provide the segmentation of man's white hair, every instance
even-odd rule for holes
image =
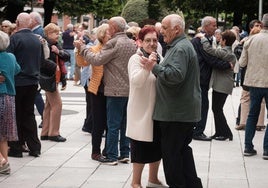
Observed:
[[[42,25],[42,18],[40,14],[41,13],[35,12],[31,12],[30,14],[31,18],[35,20],[39,25]]]
[[[211,22],[217,20],[213,17],[211,16],[207,16],[203,18],[201,22],[201,24],[202,28],[210,24]]]
[[[170,16],[169,14],[170,20],[171,28],[173,28],[178,25],[178,26],[184,30],[185,28],[185,22],[184,20],[180,15],[176,14],[171,14]]]
[[[67,29],[73,29],[74,25],[73,27],[73,23],[72,25],[71,23],[67,25]]]
[[[109,20],[113,22],[117,25],[119,31],[123,32],[125,29],[127,24],[124,18],[119,16],[115,17],[113,17]]]

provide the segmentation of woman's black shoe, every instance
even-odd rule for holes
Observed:
[[[48,136],[41,136],[40,139],[43,140],[48,140]]]
[[[18,150],[18,152],[10,150],[8,152],[8,156],[11,157],[22,158],[23,156],[22,152],[19,152]]]
[[[65,142],[66,140],[67,139],[59,135],[57,136],[48,136],[48,138],[50,141],[61,142]]]

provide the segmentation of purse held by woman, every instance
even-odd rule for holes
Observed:
[[[56,91],[56,73],[55,75],[56,71],[57,64],[54,62],[48,59],[44,59],[41,64],[40,73],[39,82],[41,89],[45,90],[46,91],[52,92]]]

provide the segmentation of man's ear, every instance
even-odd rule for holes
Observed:
[[[226,39],[221,39],[224,45],[226,44]]]
[[[176,34],[180,34],[181,32],[181,28],[177,25],[174,27],[176,31]]]

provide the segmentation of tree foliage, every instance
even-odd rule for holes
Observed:
[[[78,0],[80,1],[74,0],[56,0],[55,2],[55,6],[54,8],[61,13],[65,14],[66,15],[74,17],[79,16],[83,14],[88,13],[93,9],[93,2],[91,2],[95,0]]]
[[[153,19],[159,21],[166,15],[170,13],[175,12],[179,9],[183,11],[187,25],[193,24],[197,27],[200,23],[200,19],[208,15],[216,17],[220,16],[225,20],[226,24],[233,25],[240,25],[244,22],[248,22],[258,18],[258,0],[253,1],[245,0],[195,0],[197,1],[189,0],[108,0],[44,0],[44,8],[47,13],[45,17],[46,20],[50,21],[52,10],[56,10],[60,13],[63,13],[70,16],[77,17],[90,12],[94,14],[96,18],[109,18],[113,16],[120,15],[121,11],[125,18],[125,14],[128,20],[135,20],[138,22],[145,19]],[[0,0],[0,20],[7,19],[14,22],[18,14],[23,11],[25,4],[31,4],[35,0]],[[263,13],[268,12],[268,0],[263,0]],[[145,2],[144,6],[136,6],[134,2]],[[130,7],[131,3],[134,7]]]
[[[160,0],[148,0],[148,15],[150,19],[153,19],[158,20],[161,14],[160,13],[161,7],[159,1]]]
[[[234,1],[232,0],[198,0],[194,1],[188,0],[161,0],[162,6],[164,6],[171,10],[179,7],[184,12],[185,18],[187,23],[192,23],[197,26],[200,24],[200,19],[208,15],[218,18],[218,15],[221,15],[225,21],[225,24],[229,24],[230,26],[235,25],[242,25],[244,21],[248,23],[248,22],[254,19],[258,19],[258,11],[259,1],[239,0]],[[268,0],[263,0],[263,13],[268,12]]]
[[[0,8],[3,8],[3,11],[1,13],[1,17],[2,17],[11,21],[11,22],[15,22],[16,18],[19,13],[23,12],[24,7],[27,1],[28,0],[2,0],[0,4]]]
[[[108,0],[110,1],[104,0],[93,0],[93,7],[92,12],[100,18],[109,18],[113,16],[117,16],[120,15],[124,4],[123,1],[115,0]]]
[[[125,18],[127,22],[133,21],[138,23],[141,24],[144,20],[149,19],[148,10],[148,1],[144,0],[129,0],[125,6],[124,7],[122,11],[122,12],[121,16]]]
[[[80,16],[84,14],[92,13],[101,18],[108,18],[112,16],[119,15],[121,12],[123,5],[124,1],[114,0],[108,0],[110,1],[104,0],[78,0],[80,1],[74,0],[57,0],[55,5],[55,9],[59,11],[60,13],[64,13],[66,15],[74,17]]]

